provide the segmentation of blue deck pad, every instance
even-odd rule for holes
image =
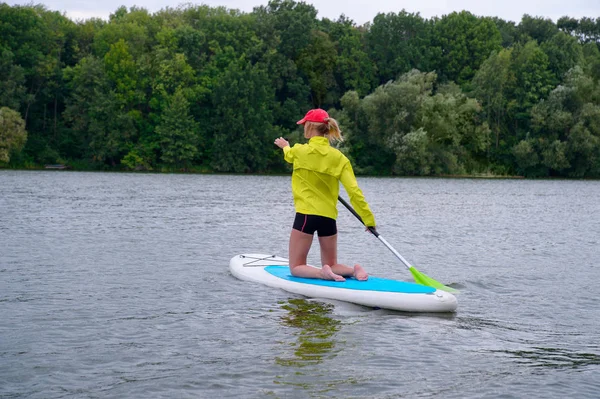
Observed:
[[[295,277],[291,275],[288,266],[267,266],[264,270],[277,277],[290,281],[301,283],[323,286],[356,290],[360,290],[417,294],[432,293],[437,289],[410,282],[406,282],[397,280],[387,279],[370,276],[367,281],[360,281],[353,278],[346,278],[346,282],[338,282],[326,280]]]

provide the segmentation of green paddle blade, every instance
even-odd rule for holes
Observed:
[[[412,266],[409,269],[414,278],[416,283],[427,286],[442,290],[451,293],[458,293],[459,291],[450,287],[446,286],[443,284],[420,272]]]

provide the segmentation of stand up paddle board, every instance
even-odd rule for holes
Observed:
[[[371,307],[410,312],[451,312],[457,309],[457,301],[455,296],[450,293],[415,283],[369,276],[368,281],[359,281],[353,278],[346,278],[346,282],[339,282],[317,279],[300,278],[291,275],[287,259],[275,255],[253,254],[241,254],[232,258],[230,262],[230,272],[239,279],[261,283],[271,287],[279,288],[289,292],[313,298],[323,298],[343,301]]]

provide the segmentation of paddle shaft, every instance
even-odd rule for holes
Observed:
[[[410,270],[412,266],[408,262],[408,261],[391,246],[377,231],[375,227],[365,225],[362,219],[349,203],[339,196],[338,195],[338,200],[358,219],[361,223],[367,227],[369,231],[377,237],[396,257],[401,260],[404,265]]]

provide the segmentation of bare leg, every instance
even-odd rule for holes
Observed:
[[[340,281],[345,281],[344,278],[332,272],[331,268],[327,265],[324,265],[322,269],[320,269],[307,265],[307,256],[313,240],[313,235],[307,234],[292,228],[289,245],[289,256],[290,270],[291,274],[297,277],[322,279]]]
[[[324,237],[319,237],[319,241],[321,252],[321,260],[323,265],[330,265],[332,272],[338,275],[348,277],[354,277],[358,280],[364,281],[368,279],[368,275],[360,265],[356,265],[352,268],[343,264],[339,264],[337,261],[337,233],[336,235]]]

